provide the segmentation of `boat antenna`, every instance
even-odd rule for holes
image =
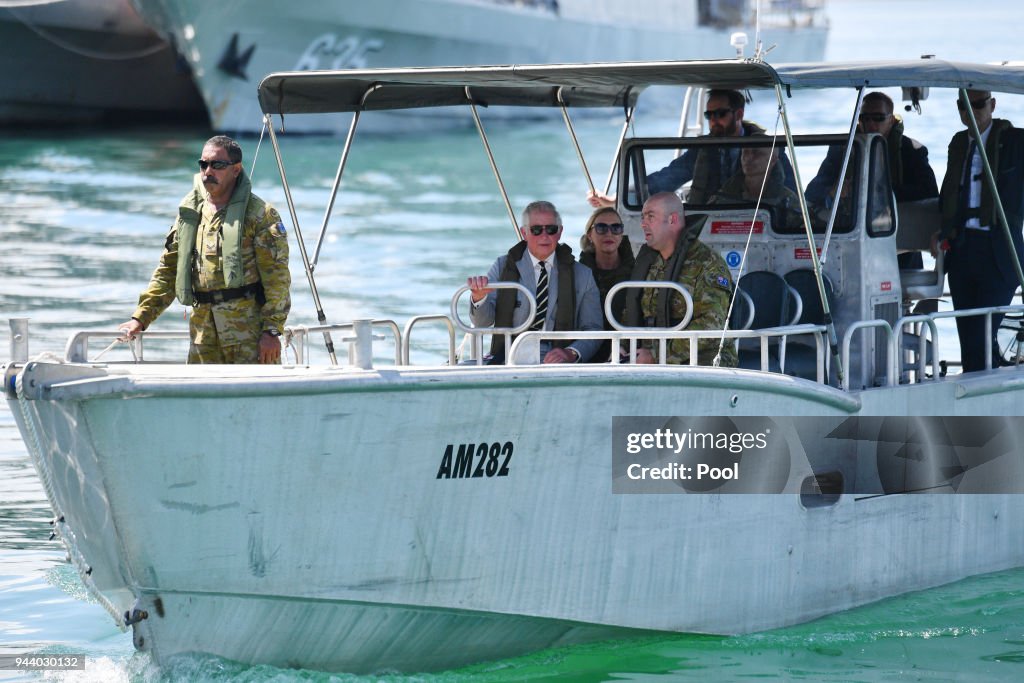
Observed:
[[[272,115],[268,113],[264,117],[264,126],[269,132],[283,186],[286,201],[305,270],[316,310],[318,322],[323,326],[327,326],[327,322],[319,296],[312,270],[301,231],[297,214],[286,176],[280,147],[272,125]],[[332,338],[329,329],[323,329],[325,345],[333,366],[338,365]]]
[[[761,6],[760,0],[756,0],[755,5],[755,47],[754,56],[755,60],[759,60],[763,58],[761,34],[761,14],[760,10]]]

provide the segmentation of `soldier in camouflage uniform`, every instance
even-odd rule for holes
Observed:
[[[179,205],[178,218],[167,235],[162,257],[129,322],[120,326],[127,339],[148,327],[176,297],[185,305],[194,307],[190,322],[191,342],[188,363],[280,363],[282,334],[290,306],[290,279],[286,233],[277,210],[252,193],[250,183],[241,166],[242,152],[237,142],[225,136],[215,136],[204,145],[193,189]],[[179,260],[179,253],[190,255]]]
[[[655,194],[644,204],[641,224],[647,244],[638,252],[631,280],[675,281],[687,288],[693,297],[694,312],[688,330],[724,330],[732,287],[731,275],[722,257],[696,238],[697,229],[686,230],[683,203],[673,192]],[[630,289],[624,318],[627,326],[672,327],[683,319],[686,304],[680,296],[664,288]],[[689,364],[689,342],[686,338],[669,341],[667,364]],[[712,366],[719,351],[719,339],[706,339],[698,342],[698,364]],[[637,353],[637,363],[659,363],[657,340],[642,341]],[[732,367],[738,364],[733,341],[726,340],[721,351],[720,366]]]

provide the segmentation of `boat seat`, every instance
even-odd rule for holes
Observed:
[[[787,273],[783,278],[799,295],[803,304],[802,312],[797,324],[809,324],[820,325],[825,323],[824,310],[813,269],[797,269]],[[814,380],[817,376],[817,352],[814,337],[806,335],[800,335],[789,339],[787,346],[785,369],[786,374]],[[822,274],[823,283],[830,311],[835,309],[835,299],[834,288],[827,275]],[[826,365],[828,359],[826,350]]]
[[[753,271],[741,277],[737,286],[753,301],[754,313],[749,329],[758,329],[771,328],[794,324],[802,314],[802,306],[799,294],[787,284],[783,277],[771,271]],[[739,339],[738,344],[739,367],[754,369],[761,369],[760,341],[756,339]],[[786,338],[777,338],[769,341],[769,370],[773,372],[781,372],[781,346]]]
[[[742,330],[751,329],[754,319],[755,308],[752,297],[745,291],[738,287],[735,290],[735,299],[730,317],[729,328],[735,330]]]
[[[897,239],[897,250],[930,251],[932,236],[939,230],[940,216],[937,198],[899,203],[897,207],[898,222]],[[940,251],[935,260],[934,269],[900,269],[900,280],[904,298],[914,300],[941,297],[945,288],[944,254]]]

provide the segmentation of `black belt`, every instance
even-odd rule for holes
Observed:
[[[215,304],[227,302],[252,295],[256,295],[258,299],[263,291],[262,282],[256,282],[240,287],[204,292],[194,292],[194,299],[196,303],[203,304]]]

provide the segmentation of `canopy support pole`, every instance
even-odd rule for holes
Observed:
[[[320,325],[327,325],[326,318],[318,293],[312,269],[301,232],[297,214],[286,176],[280,148],[276,135],[273,128],[271,114],[265,114],[265,126],[268,128],[282,182],[287,205],[295,232],[297,241],[313,299]],[[323,333],[326,347],[333,366],[338,364],[332,339],[329,331],[325,329]]]
[[[828,249],[835,221],[846,176],[854,142],[860,113],[864,96],[865,86],[860,86],[853,116],[851,122],[846,146],[834,197],[825,233],[820,260],[821,264],[826,264],[828,256]]]
[[[568,112],[567,106],[564,101],[562,94],[563,89],[560,85],[557,90],[557,98],[562,114],[565,123],[573,143],[578,159],[580,163],[589,187],[591,193],[596,194],[596,189],[587,165],[570,118]]]
[[[625,111],[625,120],[618,140],[609,171],[606,182],[604,192],[607,195],[611,190],[623,144],[629,128],[632,123],[632,118],[635,111],[635,107],[626,106]]]
[[[1012,238],[1011,229],[1006,216],[1003,204],[999,195],[995,177],[981,137],[981,133],[976,120],[966,89],[961,88],[959,92],[960,104],[968,114],[967,118],[971,137],[974,141],[981,158],[987,184],[990,188],[1008,250],[1011,256],[1017,276],[1022,288],[1021,297],[1024,303],[1024,274]],[[970,164],[971,160],[967,159],[966,163]]]
[[[507,211],[515,233],[517,242],[522,239],[517,220],[513,210],[505,187],[496,164],[488,139],[477,111],[476,104],[472,97],[469,86],[465,86],[465,92],[476,127],[480,136],[492,170],[494,174]]]
[[[800,207],[806,234],[809,243],[812,266],[819,292],[829,345],[833,363],[836,369],[839,385],[843,386],[844,376],[844,369],[840,358],[838,341],[823,280],[820,262],[818,256],[802,181],[799,172],[798,164],[792,132],[789,124],[781,85],[776,83],[775,88],[779,110],[783,123],[787,145],[791,159]]]
[[[339,190],[342,177],[353,141],[356,128],[362,111],[367,99],[371,93],[383,86],[375,84],[368,88],[361,98],[359,108],[353,112],[353,117],[344,145],[336,174],[318,238],[310,269],[315,271],[330,217],[332,213],[337,194]]]

